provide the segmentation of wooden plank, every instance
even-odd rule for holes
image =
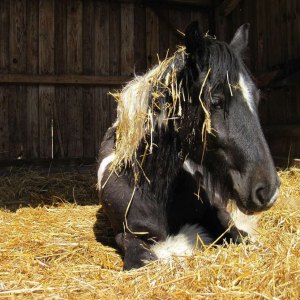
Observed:
[[[204,33],[208,31],[212,34],[211,29],[209,25],[209,17],[208,13],[202,11],[198,9],[194,9],[196,10],[191,11],[191,20],[197,20],[199,23]],[[220,38],[219,35],[218,38]],[[223,38],[222,38],[223,40],[225,39]]]
[[[106,2],[96,1],[95,4],[95,75],[109,75],[109,4]]]
[[[121,75],[133,75],[134,65],[134,35],[132,34],[134,31],[134,3],[122,3],[121,6]]]
[[[279,63],[279,53],[278,48],[280,47],[274,47],[274,45],[276,45],[280,44],[279,36],[277,32],[272,29],[277,27],[279,23],[279,16],[281,12],[279,10],[279,5],[278,0],[274,0],[276,1],[272,3],[272,14],[273,14],[271,18],[269,18],[269,32],[268,49],[271,49],[268,54],[268,66],[270,67],[275,65]],[[271,1],[269,1],[269,5],[271,5]]]
[[[169,12],[169,26],[168,26],[170,38],[169,40],[170,42],[170,55],[172,55],[175,50],[176,50],[178,45],[182,45],[184,41],[183,36],[181,33],[184,33],[187,26],[190,22],[191,16],[190,11],[183,7],[182,8],[178,8],[174,9]]]
[[[103,112],[101,103],[104,101],[103,96],[102,88],[95,88],[94,93],[94,101],[95,109],[94,116],[95,120],[94,127],[95,136],[94,149],[95,153],[98,153],[103,136],[104,135],[103,130],[103,122],[104,124],[103,117]]]
[[[8,31],[9,25],[9,2],[10,1],[6,0],[4,1],[0,1],[0,72],[3,73],[8,73],[9,71],[9,60],[10,62],[9,55],[9,29]]]
[[[66,151],[67,157],[82,157],[83,153],[83,116],[82,109],[83,111],[82,96],[82,89],[79,87],[75,87],[73,88],[68,88],[68,92],[66,100],[66,107],[67,123],[65,123],[67,135],[67,147]]]
[[[264,131],[267,136],[282,137],[295,137],[299,138],[300,136],[300,125],[274,125],[270,126],[266,126],[264,127]]]
[[[40,0],[39,5],[39,74],[54,74],[54,0]]]
[[[300,121],[299,117],[300,115],[300,86],[297,86],[296,89],[296,106],[294,108],[294,112],[298,119],[297,122],[299,125]],[[300,158],[300,147],[298,147],[297,150],[297,152]],[[298,141],[298,146],[300,146],[300,142],[298,139],[297,143]]]
[[[286,45],[287,41],[286,39],[287,31],[287,25],[286,6],[286,1],[279,1],[281,19],[280,17],[280,23],[279,21],[280,26],[277,25],[276,28],[276,34],[278,34],[280,43]],[[280,59],[279,63],[281,64],[285,62],[286,58],[287,57],[288,57],[287,47],[286,46],[284,47],[278,47],[280,52]]]
[[[67,117],[67,123],[63,124],[67,127],[67,153],[69,157],[82,157],[83,153],[83,123],[82,100],[82,90],[80,86],[68,87],[68,95],[66,99]],[[67,72],[71,74],[80,74],[82,71],[82,0],[75,0],[67,2]]]
[[[226,40],[226,36],[228,35],[227,22],[228,24],[227,19],[222,13],[222,9],[219,5],[215,10],[215,33],[214,33],[219,40]],[[191,12],[191,17],[193,21],[195,18],[193,12]]]
[[[54,40],[55,46],[55,75],[62,74],[66,74],[67,68],[67,12],[67,0],[56,0],[55,3],[55,42]]]
[[[299,37],[300,35],[300,2],[298,1],[296,1],[296,7],[295,11],[296,15],[295,26],[295,36]],[[296,51],[296,56],[299,57],[300,57],[300,39],[296,39],[296,47],[295,45]]]
[[[8,110],[9,114],[9,145],[10,157],[18,158],[26,156],[26,120],[27,116],[26,111],[26,102],[27,92],[24,86],[19,85],[9,87],[10,92],[9,106]],[[15,73],[26,73],[26,0],[10,1],[10,23],[9,30],[10,72]]]
[[[190,10],[186,8],[183,8],[178,11],[180,13],[177,24],[176,24],[177,26],[175,27],[177,31],[178,38],[178,45],[182,45],[184,40],[183,35],[181,35],[178,31],[184,33],[187,26],[189,25],[191,16]],[[206,33],[207,30],[208,29],[204,29]]]
[[[67,72],[67,6],[68,0],[56,0],[55,2],[55,78],[62,82],[62,79]],[[68,122],[66,113],[67,109],[66,104],[67,92],[67,88],[59,84],[57,84],[55,88],[55,99],[53,105],[54,134],[54,158],[65,158],[66,156],[67,143],[68,133],[67,126],[64,125]],[[53,77],[49,75],[49,82],[45,82],[42,78],[37,79],[44,84],[55,84]]]
[[[27,36],[26,45],[27,43],[26,52],[26,56],[27,54],[26,60],[27,74],[38,74],[39,58],[39,29],[38,31],[39,25],[39,3],[36,1],[28,1],[26,9],[26,23],[27,33],[26,38]]]
[[[145,36],[146,28],[146,15],[145,6],[144,6],[139,3],[135,3],[134,20],[134,50],[135,72],[138,74],[143,72],[147,69],[146,48],[146,34]]]
[[[0,73],[7,73],[9,70],[9,29],[8,31],[9,25],[9,1],[1,1],[0,4]],[[9,133],[8,110],[9,106],[8,105],[9,101],[8,88],[2,85],[0,87],[0,158],[5,158],[9,157]]]
[[[147,63],[147,67],[149,68],[157,63],[157,55],[159,52],[159,23],[158,18],[154,11],[150,8],[146,7],[146,43]]]
[[[176,34],[175,30],[171,30],[171,28],[169,28],[169,51],[171,55],[176,49],[177,42],[178,38],[177,33]],[[178,12],[173,8],[169,10],[169,21],[170,23],[174,29],[177,28],[176,25],[178,16]]]
[[[10,86],[9,89],[8,117],[9,127],[9,157],[14,158],[22,158],[26,157],[26,91],[25,87],[20,85]]]
[[[13,159],[17,159],[17,157],[20,151],[20,146],[18,143],[18,137],[19,117],[18,119],[19,114],[19,110],[18,103],[19,105],[17,94],[17,86],[13,85],[8,87],[8,97],[9,101],[8,106],[8,122],[9,144],[9,158]]]
[[[46,168],[48,171],[51,166],[51,171],[56,168],[60,171],[63,169],[64,170],[74,171],[75,167],[77,171],[79,166],[86,168],[90,168],[96,169],[96,163],[95,159],[76,158],[62,159],[45,159],[39,158],[37,159],[0,159],[0,175],[5,174],[10,174],[11,167],[31,167],[33,166]],[[9,170],[3,170],[3,168],[9,168]]]
[[[240,2],[240,0],[224,0],[221,6],[222,6],[222,11],[225,17],[226,16],[227,16],[234,11],[239,4]]]
[[[173,9],[169,11],[169,24],[170,22],[169,31],[170,55],[171,54],[176,50],[178,45],[182,45],[184,41],[183,39],[183,35],[178,32],[183,32],[184,34],[185,29],[189,23],[191,18],[191,15],[189,10],[182,8],[180,9]],[[193,19],[199,22],[200,20],[200,27],[201,25],[201,20],[198,16],[198,15],[193,17]]]
[[[82,32],[82,38],[83,42],[82,49],[82,61],[83,67],[82,65],[82,70],[84,74],[89,75],[94,74],[95,66],[95,29],[94,3],[94,0],[87,0],[83,1],[83,5]]]
[[[297,158],[289,157],[283,157],[275,156],[273,157],[275,164],[276,167],[279,167],[284,169],[293,167],[296,168],[300,168],[300,161],[299,157],[300,157],[298,154]]]
[[[286,158],[291,157],[293,157],[294,153],[294,138],[290,137],[283,137],[269,136],[271,137],[267,137],[267,141],[268,141],[271,152],[273,156],[286,157]]]
[[[287,31],[287,37],[286,35],[287,41],[288,55],[288,59],[294,59],[298,58],[297,53],[297,42],[295,41],[295,37],[297,33],[297,31],[296,24],[297,26],[296,17],[296,5],[295,0],[290,0],[288,1],[287,2],[287,14],[288,18]]]
[[[68,68],[67,69],[68,73],[74,74],[78,74],[82,73],[82,0],[72,0],[67,3],[67,64]]]
[[[109,71],[109,75],[120,75],[121,73],[121,6],[120,2],[111,2],[109,10],[110,10],[109,15]],[[133,35],[131,31],[131,35],[133,39]],[[127,45],[122,45],[123,46],[127,47]]]
[[[168,40],[169,34],[169,30],[170,30],[168,26],[169,22],[169,10],[166,8],[164,7],[160,9],[159,24],[159,56],[160,60],[163,60],[169,52],[169,38]]]
[[[26,107],[27,121],[27,147],[26,154],[28,158],[38,158],[39,156],[39,90],[38,86],[29,86],[31,87],[27,87],[27,103]]]
[[[26,0],[16,0],[10,2],[10,45],[9,49],[10,53],[10,68],[11,72],[17,73],[21,72],[21,73],[26,71]]]
[[[120,85],[127,81],[132,77],[129,76],[99,76],[77,75],[42,75],[35,75],[13,74],[0,74],[0,83],[23,84],[32,84],[55,85]]]
[[[210,7],[214,5],[214,1],[208,0],[166,0],[168,1],[163,1],[167,4],[175,4],[177,3],[181,5],[181,4],[186,5],[201,7]],[[159,0],[152,0],[152,3],[158,2],[156,3],[161,4],[161,1]]]
[[[95,142],[95,120],[94,87],[88,86],[82,86],[82,98],[83,120],[83,157],[87,158],[95,158],[96,156],[94,144]],[[83,66],[83,70],[84,74],[94,74],[95,70],[95,27],[94,4],[94,0],[83,1]]]
[[[40,86],[39,89],[39,125],[40,123],[39,132],[39,138],[40,158],[52,158],[52,146],[54,146],[53,142],[54,143],[52,135],[53,117],[53,104],[55,93],[54,87],[50,87]]]
[[[268,123],[271,124],[284,124],[286,120],[286,108],[284,103],[283,105],[283,99],[285,99],[286,90],[287,89],[284,88],[280,89],[271,91],[271,93],[268,99],[272,99],[272,104],[270,105],[269,103],[268,108]]]
[[[96,88],[95,91],[95,126],[96,124],[95,131],[95,152],[98,153],[101,141],[108,127],[111,126],[113,121],[115,117],[115,102],[112,98],[112,97],[108,95],[109,90],[110,89],[102,87],[104,88]]]
[[[39,5],[39,74],[54,74],[54,0],[40,0]],[[39,85],[39,114],[40,134],[39,138],[40,158],[52,158],[53,142],[52,132],[53,120],[53,103],[55,95],[55,89],[54,87]]]
[[[95,158],[97,153],[95,147],[95,109],[96,111],[95,98],[94,94],[96,89],[93,87],[85,87],[82,89],[83,117],[83,158]]]
[[[8,92],[8,88],[4,86],[0,86],[0,158],[8,158],[9,156],[9,132],[8,111],[8,100],[9,102],[8,96],[9,98]]]
[[[105,2],[96,1],[95,4],[95,75],[109,75],[109,64],[110,60],[109,45],[109,22],[110,16],[109,7],[109,3]],[[99,149],[102,138],[104,134],[105,120],[105,113],[103,110],[103,106],[105,107],[108,103],[102,103],[106,101],[106,97],[104,96],[104,92],[102,87],[95,87],[94,94],[94,121],[95,119],[94,126],[95,137],[94,142],[94,150],[96,154]]]
[[[39,36],[39,5],[38,1],[27,1],[26,14],[27,40],[27,73],[32,74],[37,74],[39,70],[38,68],[39,64],[39,42],[38,44]],[[39,154],[39,119],[38,115],[39,105],[39,91],[38,86],[27,86],[27,98],[26,110],[27,118],[27,148],[26,153],[28,158],[38,158]]]
[[[287,59],[291,59],[292,58],[292,54],[294,43],[294,38],[292,30],[292,16],[291,18],[292,10],[292,5],[293,1],[291,0],[287,1],[285,1],[286,3],[286,9],[285,7],[286,15],[286,23],[287,27],[286,34],[285,40],[286,38],[287,55]]]
[[[256,4],[258,5],[257,10],[257,17],[258,15],[257,22],[257,28],[258,48],[258,54],[256,64],[256,71],[261,71],[266,70],[267,65],[266,61],[267,51],[267,44],[266,39],[267,39],[266,20],[266,6],[264,1],[260,1]]]

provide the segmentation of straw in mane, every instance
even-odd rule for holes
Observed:
[[[115,156],[110,169],[118,169],[124,165],[133,163],[136,152],[142,141],[147,144],[147,154],[151,154],[154,146],[152,135],[156,126],[160,127],[167,126],[168,120],[181,117],[181,102],[184,96],[181,91],[178,81],[177,74],[182,71],[185,63],[185,48],[181,46],[172,57],[165,59],[144,75],[135,77],[132,81],[127,84],[120,93],[111,93],[118,103],[117,112],[117,119],[113,126],[116,126],[116,135]],[[166,95],[172,96],[172,104],[166,101]]]

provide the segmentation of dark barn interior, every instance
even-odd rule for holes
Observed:
[[[251,24],[249,49],[245,59],[262,92],[260,114],[265,133],[277,166],[299,165],[300,151],[300,91],[299,86],[300,74],[300,39],[298,38],[300,26],[300,3],[296,0],[223,0],[172,0],[160,1],[140,0],[112,1],[90,0],[42,0],[38,1],[20,0],[1,0],[0,5],[0,165],[7,165],[25,162],[31,163],[55,160],[60,161],[95,161],[100,143],[104,133],[114,120],[116,104],[108,92],[119,88],[135,74],[142,73],[157,62],[157,56],[164,58],[167,52],[171,53],[181,41],[182,37],[180,33],[191,20],[198,20],[205,31],[221,40],[229,41],[238,26],[246,22]]]

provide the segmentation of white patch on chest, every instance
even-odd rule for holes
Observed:
[[[104,158],[100,164],[98,171],[98,189],[101,190],[102,185],[102,181],[104,173],[109,164],[113,161],[115,157],[115,153],[111,153],[111,154]]]
[[[198,171],[200,171],[200,167],[198,163],[197,165],[193,160],[189,159],[186,159],[183,164],[183,168],[184,170],[192,175],[196,175],[194,174]]]
[[[253,96],[251,91],[252,83],[247,83],[244,76],[240,72],[239,77],[239,86],[240,86],[243,97],[246,102],[252,113],[254,112],[254,105]]]

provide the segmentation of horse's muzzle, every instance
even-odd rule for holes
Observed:
[[[233,195],[235,199],[237,204],[242,211],[247,214],[251,214],[263,211],[268,209],[272,207],[278,198],[279,192],[280,181],[278,176],[275,171],[267,180],[265,176],[262,178],[257,174],[251,178],[244,176],[237,172],[233,172],[231,175],[233,182]]]

